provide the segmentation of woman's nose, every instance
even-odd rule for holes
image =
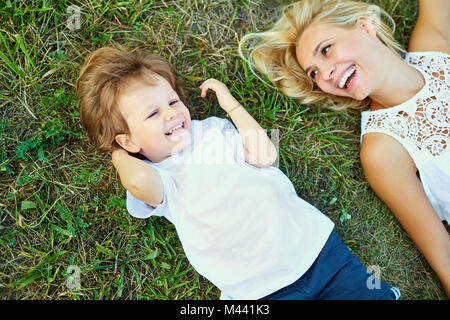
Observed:
[[[322,74],[322,78],[327,81],[328,80],[333,79],[334,75],[335,77],[336,67],[333,65],[326,65],[323,69],[321,73]]]

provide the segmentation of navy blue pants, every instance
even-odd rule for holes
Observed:
[[[368,271],[340,239],[336,232],[333,230],[316,260],[306,273],[293,283],[261,299],[264,300],[397,300],[400,296],[400,291],[375,277],[373,273]]]

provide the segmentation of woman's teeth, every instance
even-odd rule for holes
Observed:
[[[354,65],[344,74],[339,83],[338,86],[342,89],[345,85],[349,77],[355,72],[356,68],[356,66]]]
[[[171,134],[175,131],[179,129],[183,126],[183,123],[180,123],[180,124],[169,130],[166,134],[166,135],[170,135]]]

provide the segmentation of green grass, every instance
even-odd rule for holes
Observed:
[[[334,221],[341,238],[364,264],[381,266],[381,278],[402,290],[402,299],[446,299],[445,294],[437,277],[392,214],[367,185],[359,161],[359,115],[332,113],[317,106],[303,107],[279,94],[253,77],[237,55],[238,40],[248,30],[260,30],[271,23],[278,15],[282,1],[103,1],[22,1],[8,0],[0,6],[0,59],[0,298],[5,299],[218,299],[220,291],[190,267],[173,226],[164,219],[152,218],[145,221],[132,218],[125,209],[125,192],[110,161],[110,156],[96,152],[81,127],[74,86],[84,56],[90,51],[112,43],[117,43],[162,54],[176,66],[184,79],[195,119],[224,115],[211,94],[205,99],[200,99],[198,85],[206,78],[215,77],[225,82],[233,93],[266,129],[280,129],[280,167],[293,182],[299,195],[317,207]],[[416,17],[417,1],[381,1],[375,1],[392,14],[397,24],[396,36],[403,44],[407,43]],[[81,29],[70,31],[66,26],[68,6],[74,4],[81,8]],[[80,287],[72,291],[67,285],[71,264],[80,268]]]

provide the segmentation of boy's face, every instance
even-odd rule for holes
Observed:
[[[119,97],[119,108],[129,127],[130,131],[129,135],[121,134],[116,136],[116,141],[126,150],[133,153],[140,153],[153,162],[159,162],[180,151],[190,143],[191,139],[191,121],[188,109],[180,99],[167,80],[157,75],[157,83],[154,85],[147,85],[141,82],[134,84]]]

